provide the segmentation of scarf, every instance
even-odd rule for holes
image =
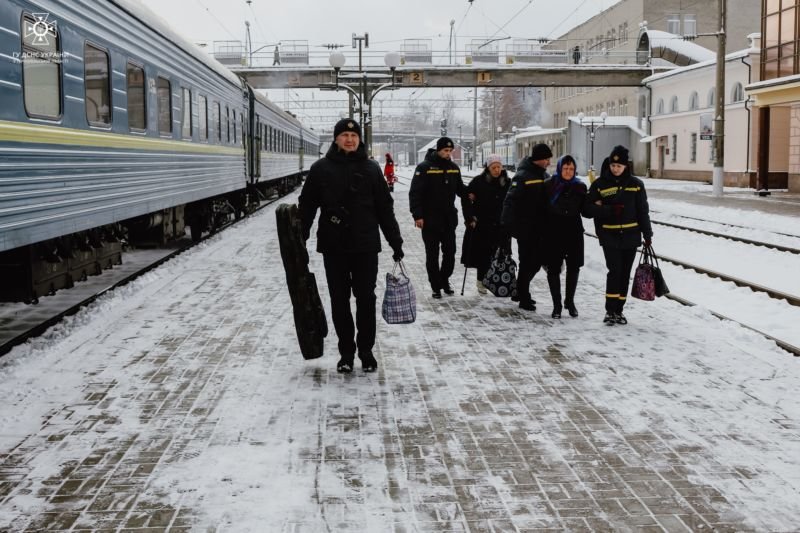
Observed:
[[[558,199],[563,192],[568,191],[571,186],[576,183],[582,183],[576,174],[571,180],[565,180],[558,174],[553,176],[554,183],[549,200],[551,205],[555,205]]]

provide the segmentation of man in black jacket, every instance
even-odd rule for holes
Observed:
[[[442,137],[437,141],[436,150],[430,149],[424,161],[417,166],[410,186],[409,195],[410,210],[417,228],[421,228],[426,254],[426,267],[433,298],[440,299],[442,289],[448,296],[455,293],[448,279],[454,271],[456,244],[455,233],[458,222],[458,212],[454,204],[455,196],[463,197],[465,189],[458,165],[450,159],[454,146],[453,141],[447,137]],[[441,267],[439,261],[439,250],[441,246],[442,256]]]
[[[531,156],[524,158],[519,164],[508,193],[505,199],[501,220],[502,225],[517,239],[520,259],[520,265],[517,283],[517,292],[519,300],[519,307],[526,310],[535,311],[535,302],[531,297],[530,284],[544,262],[543,236],[547,202],[543,183],[549,176],[546,171],[553,153],[546,144],[539,143],[533,147]]]
[[[330,298],[333,323],[339,340],[338,345],[341,358],[337,365],[337,372],[348,373],[353,369],[354,356],[357,349],[364,372],[374,372],[378,366],[372,352],[376,333],[376,298],[375,291],[378,268],[378,254],[381,250],[379,228],[392,248],[395,262],[403,258],[402,239],[393,209],[393,200],[378,164],[368,159],[365,146],[361,141],[361,126],[353,119],[344,119],[335,124],[334,141],[324,158],[312,164],[298,201],[304,238],[308,239],[317,211],[321,211],[317,234],[317,250],[323,257]],[[355,329],[350,308],[350,291],[356,299],[356,321],[358,333],[354,341]]]

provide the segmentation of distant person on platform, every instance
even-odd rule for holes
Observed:
[[[441,137],[437,142],[435,149],[429,149],[424,160],[416,167],[409,191],[410,210],[416,227],[421,229],[426,253],[426,267],[433,298],[440,299],[442,290],[449,295],[455,294],[449,280],[455,265],[456,239],[455,233],[458,222],[458,211],[454,204],[456,196],[463,198],[466,193],[458,165],[450,159],[455,144],[449,137]],[[441,264],[438,258],[441,248]]]
[[[384,176],[388,186],[390,192],[394,192],[394,185],[397,180],[395,173],[395,165],[390,153],[386,153],[385,157]]]
[[[574,64],[578,64],[580,63],[581,55],[581,51],[579,46],[575,46],[572,51],[572,55],[573,61]]]
[[[273,65],[279,65],[281,64],[280,60],[280,56],[279,47],[276,45],[274,49],[273,58],[274,56]]]
[[[602,164],[600,176],[591,184],[587,199],[589,207],[593,209],[596,234],[603,250],[608,271],[606,283],[605,306],[606,312],[604,323],[608,325],[627,324],[627,320],[623,313],[628,291],[631,271],[638,248],[643,242],[648,247],[651,243],[653,234],[649,214],[649,206],[644,184],[640,179],[632,175],[628,149],[623,146],[616,146]]]
[[[501,220],[503,227],[517,240],[520,263],[517,282],[517,293],[520,308],[529,311],[536,311],[535,301],[531,296],[530,285],[534,277],[544,263],[543,234],[545,230],[546,202],[544,182],[549,176],[546,172],[553,154],[547,144],[540,143],[533,147],[531,155],[520,161],[505,200]]]
[[[376,334],[376,298],[375,291],[378,268],[378,254],[381,250],[379,227],[393,251],[393,259],[398,262],[403,256],[402,246],[403,242],[393,208],[393,201],[378,164],[368,159],[365,146],[361,139],[361,126],[353,119],[343,119],[336,123],[334,130],[334,140],[325,156],[311,166],[299,198],[299,204],[304,238],[308,239],[317,211],[321,211],[317,233],[317,251],[322,254],[330,296],[332,319],[338,338],[338,347],[341,357],[337,365],[337,372],[352,373],[356,349],[364,372],[374,372],[378,367],[372,351]],[[351,291],[356,301],[356,333],[350,306]]]
[[[479,293],[484,294],[488,291],[482,282],[490,266],[492,258],[498,248],[511,251],[510,239],[500,226],[500,218],[504,201],[511,182],[503,168],[501,156],[492,153],[487,159],[486,169],[479,175],[472,179],[466,189],[467,195],[462,198],[462,209],[466,228],[463,241],[461,262],[468,268],[477,268],[476,283]]]

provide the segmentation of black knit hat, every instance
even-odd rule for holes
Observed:
[[[553,154],[549,146],[543,143],[539,143],[534,146],[532,150],[531,159],[533,161],[543,160],[547,159],[552,158]]]
[[[437,141],[436,150],[439,151],[445,148],[454,148],[454,144],[452,140],[448,137],[444,136],[446,137],[442,137]]]
[[[626,165],[630,163],[629,156],[629,150],[623,146],[617,144],[613,149],[609,157],[609,164],[614,164],[614,163]]]
[[[362,135],[361,128],[358,122],[354,120],[349,118],[345,118],[338,121],[335,126],[333,135],[334,139],[340,134],[347,131],[353,132],[357,134],[361,139]]]

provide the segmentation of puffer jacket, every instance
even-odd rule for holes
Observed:
[[[601,174],[591,185],[587,199],[588,207],[594,214],[595,230],[602,246],[618,249],[634,249],[641,245],[642,239],[651,240],[653,235],[649,213],[649,206],[643,181],[632,175],[628,166],[620,177],[616,177],[611,173],[608,157],[601,166]],[[614,204],[622,206],[617,216]]]
[[[376,162],[367,158],[365,145],[361,143],[355,153],[342,153],[334,142],[325,156],[311,166],[299,198],[299,208],[301,216],[303,236],[308,239],[317,211],[321,211],[317,234],[317,251],[321,253],[377,253],[381,251],[379,228],[394,251],[400,250],[403,242],[393,208],[393,200],[380,168]]]
[[[520,162],[503,205],[501,224],[510,231],[512,236],[521,241],[539,241],[544,226],[546,213],[546,200],[544,186],[544,181],[549,177],[545,169],[533,163],[529,156]]]
[[[461,197],[465,196],[465,188],[458,165],[451,160],[440,157],[434,149],[430,149],[427,154],[425,160],[416,167],[409,191],[409,207],[414,220],[423,219],[426,228],[432,229],[436,228],[455,229],[458,223],[458,211],[454,204],[456,196]]]

